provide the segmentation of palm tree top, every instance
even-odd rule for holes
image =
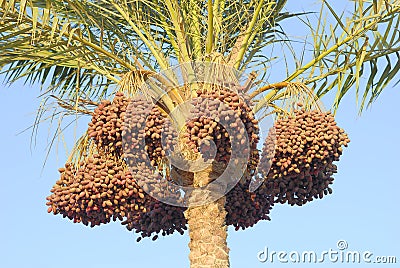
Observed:
[[[264,107],[273,107],[277,111],[285,110],[277,103],[289,94],[286,85],[291,82],[300,82],[308,86],[318,99],[332,91],[337,91],[333,107],[337,108],[342,98],[355,85],[360,111],[375,100],[382,90],[396,75],[400,65],[399,54],[399,40],[396,36],[399,20],[399,1],[355,1],[353,11],[339,13],[326,1],[322,1],[320,12],[293,13],[285,10],[286,1],[226,1],[222,0],[196,1],[191,0],[141,1],[106,1],[100,0],[72,1],[2,1],[0,3],[0,66],[7,82],[23,79],[29,82],[41,84],[44,88],[44,103],[49,103],[53,96],[62,106],[62,112],[72,113],[77,111],[89,113],[88,102],[97,102],[114,94],[117,85],[128,72],[153,74],[180,63],[194,61],[218,61],[242,72],[257,71],[257,77],[248,92],[257,103],[255,112],[265,112]],[[302,51],[296,53],[292,43],[297,40],[288,34],[287,23],[288,19],[300,21],[310,35]],[[281,81],[267,81],[274,69],[286,69],[286,77]],[[175,93],[172,103],[184,98]],[[372,74],[367,78],[361,78],[366,71]],[[382,71],[377,68],[383,64],[387,65]],[[284,52],[276,53],[278,45]],[[47,109],[47,105],[43,105],[41,111]]]

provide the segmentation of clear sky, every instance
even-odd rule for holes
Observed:
[[[377,256],[397,256],[397,264],[370,264],[366,267],[398,267],[400,260],[400,218],[399,211],[400,167],[399,163],[400,146],[399,137],[400,129],[399,108],[400,92],[397,87],[388,87],[371,108],[358,117],[354,94],[346,96],[337,115],[337,122],[349,135],[351,142],[341,158],[333,187],[334,193],[321,200],[317,200],[302,207],[293,207],[277,205],[272,209],[270,222],[261,222],[251,229],[235,232],[233,228],[229,228],[228,242],[230,249],[231,267],[288,267],[293,265],[257,261],[257,253],[267,247],[269,251],[314,251],[318,253],[332,249],[337,251],[337,242],[342,239],[348,242],[348,250],[373,253],[372,260]],[[0,267],[14,268],[37,267],[45,268],[84,267],[189,267],[188,235],[175,235],[159,238],[156,242],[146,239],[137,244],[134,236],[117,222],[92,229],[46,212],[45,198],[58,177],[57,167],[63,166],[66,159],[64,152],[52,151],[46,166],[42,169],[48,142],[47,126],[43,125],[38,135],[36,147],[31,149],[30,131],[17,135],[21,131],[33,123],[36,110],[39,104],[39,88],[26,86],[16,82],[12,87],[0,87],[0,112],[2,116],[0,134]],[[360,265],[339,263],[331,264],[327,261],[321,267],[346,267]],[[309,264],[296,264],[296,267],[309,267]],[[66,138],[72,140],[73,132]],[[84,124],[77,129],[86,128]]]

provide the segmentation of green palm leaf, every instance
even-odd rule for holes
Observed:
[[[400,42],[398,31],[400,20],[400,1],[374,1],[370,2],[360,1],[354,1],[354,10],[350,17],[336,13],[335,9],[326,1],[324,1],[317,19],[309,17],[300,17],[301,21],[307,26],[312,35],[312,50],[311,61],[300,65],[288,75],[285,81],[289,82],[296,80],[301,81],[313,88],[316,96],[320,98],[336,89],[336,96],[333,105],[334,111],[338,108],[342,99],[351,89],[355,88],[357,100],[360,112],[373,102],[387,85],[398,75],[400,64],[399,58]],[[261,99],[255,110],[258,111],[274,99],[279,90],[267,95]],[[362,78],[365,73],[370,73],[369,78]],[[377,66],[387,66],[382,70],[378,70]],[[328,24],[327,21],[334,19],[334,24]],[[296,59],[301,58],[295,54]],[[259,90],[258,93],[265,91]]]

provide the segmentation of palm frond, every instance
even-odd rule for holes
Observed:
[[[299,74],[312,70],[305,79],[305,83],[314,85],[317,95],[321,97],[337,86],[336,98],[333,107],[335,111],[338,107],[340,102],[345,94],[354,86],[356,91],[357,102],[359,102],[360,112],[375,100],[384,87],[392,80],[400,69],[400,60],[398,51],[400,50],[400,39],[398,35],[400,1],[372,1],[367,5],[360,1],[355,1],[352,17],[346,19],[341,15],[337,14],[331,6],[325,1],[325,5],[335,19],[336,23],[330,27],[331,31],[329,33],[323,28],[318,32],[313,33],[314,39],[319,43],[314,52],[314,60],[300,68],[289,76],[288,80],[296,78]],[[376,66],[381,66],[386,61],[386,67],[381,73]],[[361,78],[364,72],[370,73],[368,80]],[[361,91],[361,85],[366,88]]]
[[[59,17],[54,9],[39,9],[33,5],[28,6],[25,1],[18,2],[10,1],[2,1],[0,11],[1,22],[0,27],[0,66],[2,66],[2,73],[6,75],[6,81],[11,82],[25,77],[26,81],[33,81],[45,85],[49,83],[53,85],[51,90],[63,95],[67,92],[76,92],[77,87],[81,88],[80,92],[93,90],[94,85],[100,93],[110,85],[119,82],[119,74],[133,67],[123,55],[117,55],[105,46],[101,46],[91,39],[94,35],[91,29],[85,25],[76,25],[67,18]]]
[[[319,99],[336,88],[336,96],[333,105],[335,111],[338,107],[343,97],[354,87],[356,92],[357,100],[361,111],[375,100],[386,86],[395,78],[400,68],[400,38],[398,34],[398,29],[400,22],[400,0],[391,1],[354,1],[354,9],[350,16],[345,16],[345,13],[338,13],[327,1],[323,1],[320,12],[316,18],[305,16],[297,17],[304,23],[311,33],[312,40],[303,51],[311,51],[305,58],[312,59],[300,65],[293,65],[296,67],[287,77],[284,81],[289,82],[295,80],[301,81],[312,87]],[[273,94],[267,94],[262,102],[267,103]],[[295,59],[302,59],[304,55],[296,55]],[[382,70],[377,68],[382,65],[387,66]],[[362,77],[366,73],[370,73],[369,77]],[[327,23],[333,19],[334,23]]]

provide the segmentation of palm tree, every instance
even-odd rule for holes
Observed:
[[[206,1],[178,0],[152,1],[101,0],[39,1],[8,1],[0,0],[0,67],[8,82],[24,79],[32,83],[40,83],[45,89],[42,94],[43,99],[35,125],[45,120],[52,100],[56,101],[58,108],[50,110],[49,118],[59,117],[62,122],[68,115],[91,116],[97,120],[99,113],[105,113],[133,101],[138,95],[153,99],[160,114],[167,114],[182,127],[185,123],[179,115],[172,116],[171,112],[180,105],[201,95],[220,97],[225,85],[207,88],[200,83],[186,87],[170,85],[174,75],[169,75],[172,65],[189,66],[186,71],[190,74],[198,73],[196,66],[187,62],[215,63],[222,64],[225,71],[215,76],[230,74],[239,77],[248,72],[248,81],[239,85],[243,94],[237,104],[243,106],[239,110],[242,120],[250,124],[253,132],[246,127],[251,148],[255,151],[256,156],[247,163],[244,174],[245,186],[209,202],[189,206],[186,210],[152,199],[137,186],[129,188],[125,194],[135,197],[125,204],[134,212],[116,211],[110,200],[103,200],[103,207],[113,209],[112,213],[104,210],[105,223],[111,214],[124,220],[128,228],[139,230],[138,221],[145,225],[157,220],[158,210],[173,211],[163,222],[182,216],[181,224],[173,223],[169,228],[182,232],[188,222],[190,239],[190,259],[192,267],[229,267],[229,251],[226,241],[228,224],[239,228],[250,227],[259,220],[265,219],[274,201],[302,205],[296,201],[268,192],[269,182],[282,177],[281,170],[270,179],[268,171],[263,176],[269,179],[255,192],[247,191],[256,167],[250,162],[258,159],[257,148],[258,136],[256,114],[260,120],[270,113],[269,108],[278,116],[277,143],[286,123],[296,124],[296,118],[302,116],[297,108],[293,111],[293,103],[306,104],[311,99],[314,108],[318,106],[318,100],[330,92],[336,92],[333,110],[337,109],[344,95],[355,88],[360,111],[373,102],[396,75],[400,66],[398,29],[400,5],[399,1],[354,1],[354,9],[350,14],[340,13],[326,1],[322,1],[319,13],[294,13],[285,12],[286,0],[241,1],[210,0]],[[91,159],[91,164],[104,161],[111,179],[118,168],[125,165],[122,155],[111,151],[111,143],[99,145],[98,132],[90,131],[90,126],[72,152],[69,162],[84,170],[90,165],[81,161]],[[195,187],[194,192],[205,194],[198,186],[207,185],[227,167],[222,161],[215,161],[208,169],[189,173],[176,169],[168,171]],[[302,41],[303,49],[296,53],[298,40],[287,35],[284,25],[289,19],[301,21],[310,33],[310,38]],[[261,215],[252,222],[238,216],[233,218],[234,196],[240,193],[251,209],[262,210]],[[286,67],[286,78],[275,83],[267,83],[267,74],[281,64]],[[76,221],[96,225],[98,218],[82,219],[59,209],[51,198],[50,211],[72,217]],[[329,168],[307,175],[313,180],[322,172],[328,182],[334,170],[330,161]],[[66,187],[63,181],[74,166],[69,164],[60,170],[62,178],[56,189]],[[88,214],[94,205],[86,190],[81,192]],[[237,94],[225,94],[220,100],[229,105]],[[341,142],[337,149],[348,142],[347,137],[338,135],[337,140]],[[63,195],[74,196],[80,187],[71,188]],[[261,158],[268,156],[268,139]],[[101,151],[101,146],[107,147],[105,161]],[[60,124],[54,136],[59,135],[63,130]],[[285,157],[276,154],[275,164]],[[285,53],[276,53],[276,47],[281,47]],[[141,230],[146,237],[152,235]],[[386,64],[382,71],[377,67]],[[190,156],[194,154],[193,150],[188,150]],[[305,113],[313,111],[306,107]],[[228,142],[218,146],[227,147]],[[104,100],[115,98],[112,102]]]

